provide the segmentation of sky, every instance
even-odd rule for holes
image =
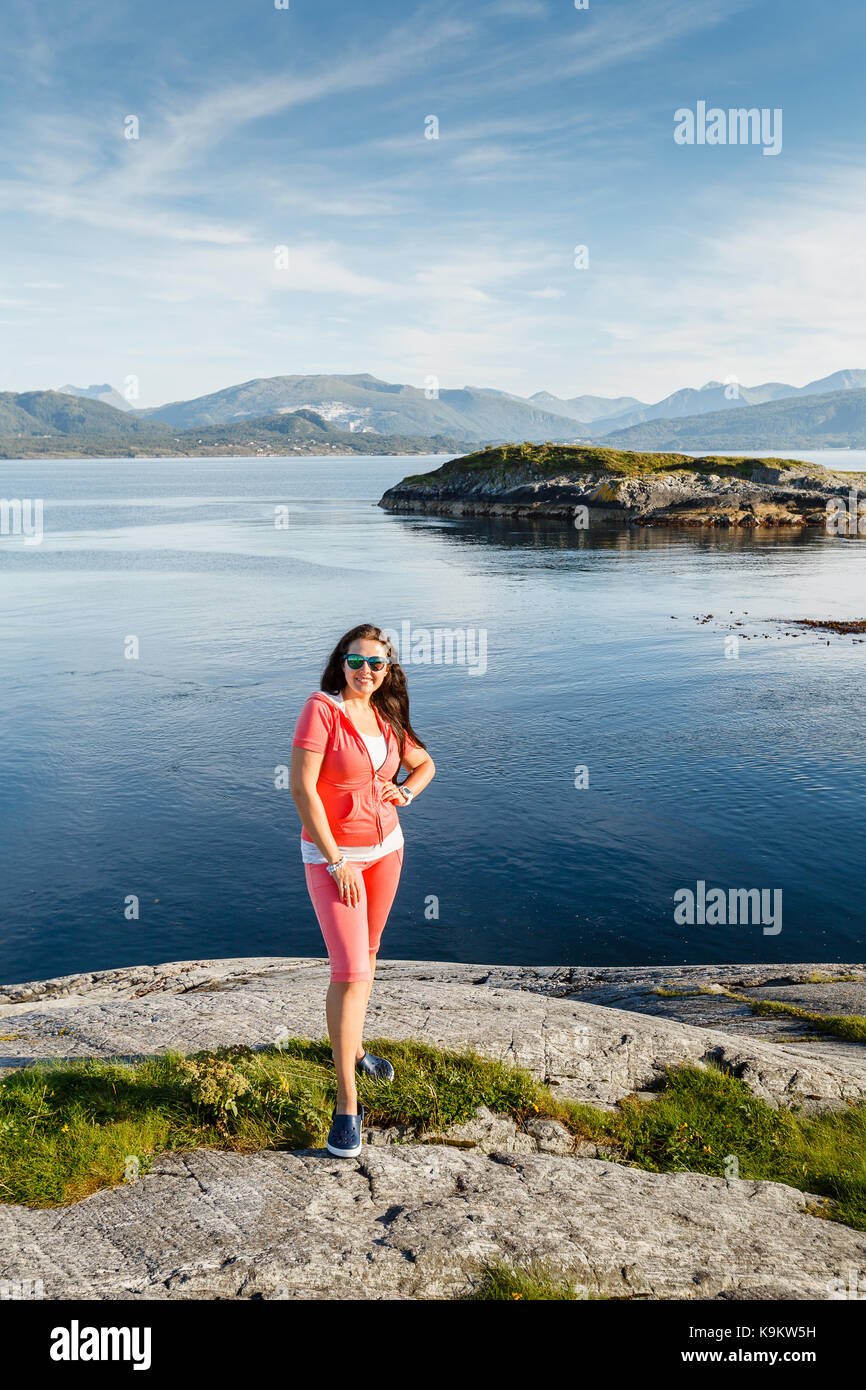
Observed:
[[[591,0],[580,10],[572,0],[287,0],[208,0],[203,4],[4,0],[4,42],[0,56],[0,390],[17,391],[109,382],[142,408],[188,398],[265,375],[369,372],[394,383],[485,386],[515,393],[633,395],[647,401],[708,380],[804,384],[841,368],[866,368],[866,90],[862,78],[866,12],[861,0],[723,0]],[[761,144],[677,143],[675,112],[708,108],[781,111],[781,150],[765,155]]]

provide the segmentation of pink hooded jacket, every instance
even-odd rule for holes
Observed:
[[[397,737],[390,726],[373,706],[380,729],[386,740],[387,756],[381,767],[375,771],[364,739],[344,711],[324,692],[316,691],[305,701],[294,731],[293,746],[324,754],[316,789],[322,800],[331,830],[337,843],[348,847],[380,844],[399,822],[395,803],[382,800],[382,787],[395,778],[401,762]],[[419,746],[407,732],[404,752]],[[304,827],[301,839],[312,841]]]

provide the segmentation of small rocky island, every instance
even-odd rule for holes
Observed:
[[[384,493],[378,505],[389,511],[465,516],[498,516],[561,519],[582,528],[599,525],[766,527],[828,527],[828,517],[837,519],[833,528],[840,534],[849,534],[844,519],[849,493],[865,478],[863,474],[834,472],[798,460],[646,453],[546,444],[520,444],[490,448],[452,459],[430,473],[408,476]]]

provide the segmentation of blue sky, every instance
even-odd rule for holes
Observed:
[[[844,367],[865,367],[866,105],[862,75],[866,14],[860,0],[834,0],[829,8],[797,0],[593,0],[581,11],[569,0],[483,0],[414,4],[409,0],[292,0],[285,11],[269,0],[211,0],[200,4],[5,0],[0,92],[0,322],[3,350],[0,390],[21,390],[137,378],[142,406],[193,396],[256,377],[287,373],[370,372],[395,382],[487,385],[515,392],[634,394],[648,400],[711,379],[806,381]],[[783,150],[769,158],[756,146],[682,146],[673,142],[674,112],[703,100],[710,106],[783,109]],[[574,267],[574,246],[589,247],[589,266]],[[425,118],[438,117],[439,140],[425,139]],[[139,139],[123,136],[127,116],[138,119]],[[288,246],[288,268],[276,267],[274,247]]]

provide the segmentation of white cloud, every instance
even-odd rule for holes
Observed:
[[[754,7],[756,0],[729,0],[722,6],[708,5],[705,0],[657,0],[649,5],[643,0],[631,0],[631,3],[599,6],[597,11],[575,11],[575,32],[560,48],[561,62],[557,65],[558,74],[585,75],[648,55],[653,51],[706,29],[729,21],[740,11]],[[581,23],[592,13],[594,22],[581,28]]]
[[[484,9],[485,16],[521,19],[532,18],[546,18],[549,14],[548,6],[541,0],[495,0]]]
[[[231,245],[255,239],[248,219],[229,222],[177,209],[177,205],[209,191],[214,177],[211,171],[220,144],[238,137],[251,122],[356,90],[384,85],[403,74],[409,62],[430,63],[444,49],[472,33],[472,26],[460,20],[446,19],[423,25],[408,23],[389,34],[376,51],[351,55],[317,73],[278,72],[266,77],[218,85],[182,105],[135,112],[141,123],[140,140],[125,140],[118,119],[115,145],[106,136],[106,126],[92,116],[76,118],[42,109],[29,117],[17,142],[19,175],[0,184],[5,207],[41,216],[165,239]],[[357,212],[351,198],[344,200],[346,216]],[[237,184],[241,176],[235,163],[231,170]]]

